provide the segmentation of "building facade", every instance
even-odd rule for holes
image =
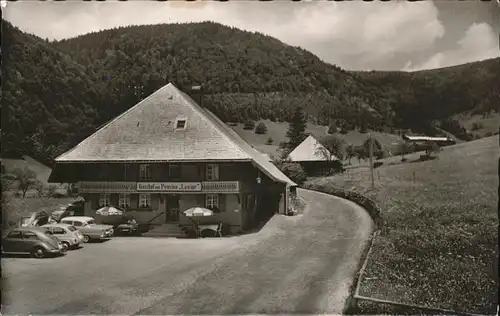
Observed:
[[[286,213],[290,202],[290,190],[296,185],[208,110],[200,107],[190,98],[173,86],[169,84],[103,127],[74,148],[56,159],[56,165],[48,181],[77,183],[77,191],[85,200],[85,215],[94,217],[96,210],[104,206],[119,206],[140,223],[158,224],[171,223],[189,224],[189,220],[182,214],[186,210],[193,207],[206,207],[216,212],[210,220],[230,226],[230,231],[240,231],[253,226],[261,216],[271,213]]]

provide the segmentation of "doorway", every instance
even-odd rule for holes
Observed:
[[[176,195],[168,195],[166,199],[166,223],[177,222],[179,221],[179,206],[180,196]]]

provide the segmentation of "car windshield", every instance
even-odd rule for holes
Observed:
[[[86,223],[89,225],[93,225],[96,224],[95,220],[90,220]]]
[[[78,230],[73,226],[69,226],[68,229],[73,232],[74,231]]]

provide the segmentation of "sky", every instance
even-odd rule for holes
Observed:
[[[5,19],[24,31],[50,40],[66,38],[119,26],[184,22],[212,21],[250,31],[256,31],[275,37],[288,45],[299,46],[310,51],[326,62],[351,70],[403,70],[408,71],[446,67],[500,56],[499,40],[500,28],[500,5],[497,0],[487,2],[472,0],[459,1],[443,0],[411,2],[403,1],[377,2],[346,1],[342,2],[309,0],[300,2],[282,1],[263,2],[255,1],[234,1],[225,2],[203,1],[190,2],[178,1],[161,2],[144,0],[127,1],[85,2],[79,0],[43,2],[23,0],[16,2],[11,2],[2,10]]]

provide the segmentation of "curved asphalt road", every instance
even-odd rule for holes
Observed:
[[[170,264],[160,264],[165,257],[162,253],[149,257],[138,252],[137,257],[124,256],[111,259],[123,265],[115,272],[100,272],[106,266],[92,263],[92,259],[74,259],[70,260],[84,260],[87,265],[85,269],[90,276],[80,277],[78,270],[64,277],[55,268],[45,271],[29,272],[29,266],[21,276],[7,275],[9,288],[4,289],[7,299],[3,307],[3,313],[68,314],[215,314],[270,313],[337,314],[341,313],[363,249],[373,229],[372,221],[365,211],[354,203],[324,194],[300,189],[299,193],[309,205],[303,215],[293,217],[275,216],[258,234],[227,238],[198,240],[206,245],[206,250],[198,256],[199,260],[189,259],[181,260],[189,250],[187,245],[170,259]],[[96,251],[95,257],[104,255],[107,243],[79,251]],[[45,276],[59,273],[60,277],[40,284]],[[219,249],[209,247],[221,242],[228,243]],[[70,253],[67,257],[53,260],[76,258],[79,254]],[[14,270],[13,262],[7,262],[7,272]],[[115,239],[108,243],[116,248]]]

